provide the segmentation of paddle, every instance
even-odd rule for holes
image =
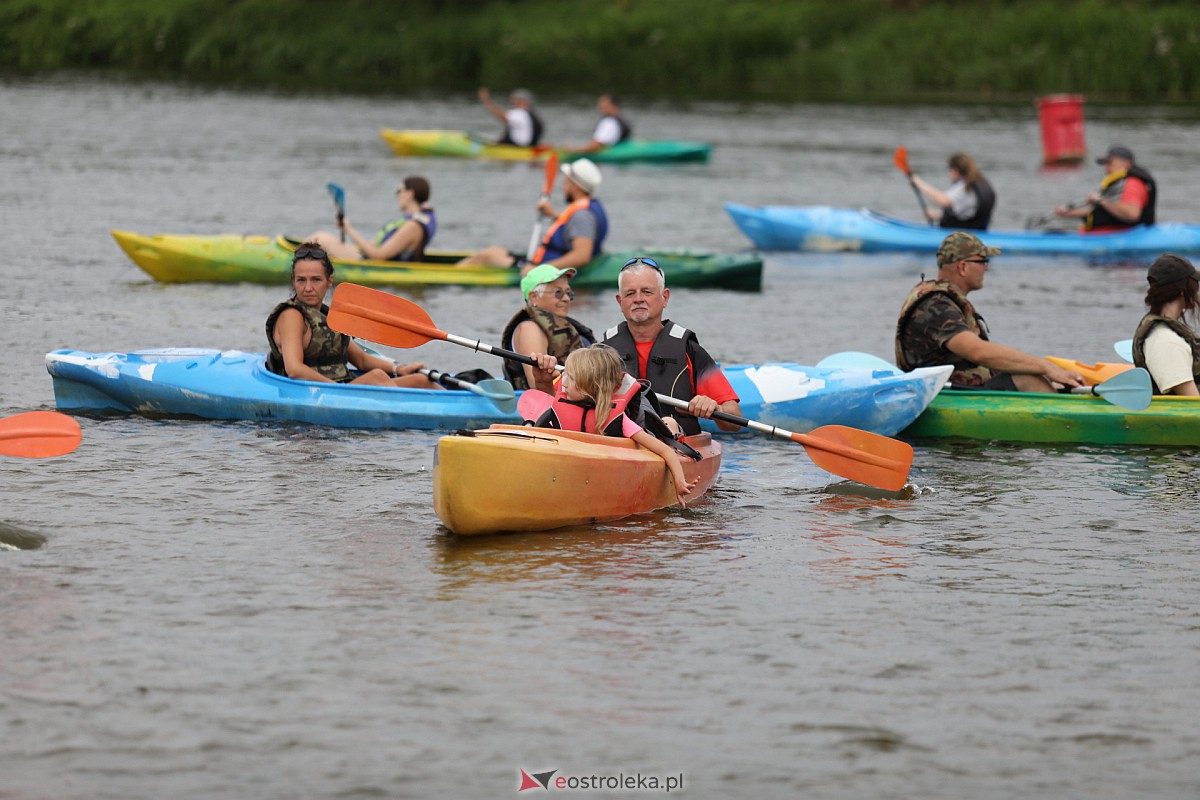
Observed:
[[[906,443],[876,434],[840,425],[823,426],[807,434],[795,433],[756,421],[718,411],[713,418],[800,443],[816,465],[836,475],[865,484],[897,492],[906,484],[913,457],[913,448]],[[335,330],[401,348],[415,347],[437,339],[533,366],[538,362],[531,357],[447,333],[437,328],[427,313],[415,303],[387,293],[350,283],[342,283],[335,289],[327,322]],[[687,402],[671,397],[656,394],[660,403],[686,409]]]
[[[1102,383],[1092,386],[1070,388],[1070,394],[1088,394],[1097,395],[1116,406],[1129,410],[1138,411],[1146,409],[1150,404],[1152,397],[1152,384],[1149,372],[1141,368],[1135,368],[1119,374]]]
[[[340,231],[342,243],[346,242],[345,233],[342,226],[344,218],[345,196],[344,190],[338,185],[334,183],[327,183],[327,189],[333,200],[337,211],[337,223]]]
[[[518,409],[518,405],[512,385],[508,381],[499,379],[487,379],[475,384],[434,369],[422,368],[417,371],[433,381],[477,394],[490,400],[498,409],[507,414],[515,413]]]
[[[554,184],[557,176],[559,159],[556,151],[552,150],[549,155],[545,164],[545,179],[542,191],[539,200],[548,200],[552,193]],[[543,223],[544,215],[539,211],[532,230],[531,237],[527,250],[526,257],[528,261],[532,261],[540,243],[543,232]]]
[[[921,209],[922,217],[927,221],[930,226],[934,225],[933,220],[929,218],[927,206],[922,194],[916,185],[913,179],[912,171],[909,167],[907,149],[902,146],[898,146],[894,152],[894,163],[897,168],[905,174],[915,194]]]
[[[1116,354],[1124,360],[1131,363],[1134,361],[1133,354],[1133,339],[1117,341],[1113,346]]]
[[[76,420],[59,412],[35,411],[18,414],[0,420],[0,455],[29,458],[46,458],[64,455],[73,451],[79,446],[82,437],[81,428]]]

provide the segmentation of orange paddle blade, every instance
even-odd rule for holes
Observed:
[[[903,441],[842,425],[828,425],[817,428],[808,434],[792,433],[791,438],[804,446],[812,461],[822,469],[850,480],[890,491],[898,491],[906,485],[914,455],[912,447]]]
[[[82,438],[81,428],[76,420],[59,412],[36,411],[19,414],[0,420],[0,455],[29,458],[47,458],[68,454],[78,447]]]
[[[907,149],[903,146],[899,146],[895,149],[894,156],[894,163],[898,170],[902,171],[905,175],[910,175],[911,171],[909,167]]]
[[[435,339],[445,340],[448,334],[436,328],[431,318],[420,306],[406,299],[378,290],[351,283],[342,283],[335,288],[327,318],[329,326],[336,331],[377,343],[403,348],[416,347]]]
[[[545,181],[543,186],[542,195],[548,198],[551,194],[558,174],[559,158],[556,150],[552,150],[545,164]]]

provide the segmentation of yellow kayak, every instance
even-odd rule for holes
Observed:
[[[548,158],[555,148],[549,145],[526,147],[488,142],[461,130],[401,130],[384,128],[379,133],[396,155],[407,157],[442,157],[477,158],[506,161],[539,162]],[[594,152],[582,153],[559,149],[557,153],[560,160],[567,161],[583,157],[599,163],[623,163],[640,162],[659,163],[708,161],[712,147],[709,143],[680,140],[652,140],[632,139]]]
[[[536,531],[615,520],[678,503],[669,470],[662,458],[627,438],[509,425],[494,425],[487,429],[446,436],[439,440],[435,456],[433,479],[435,512],[447,528],[460,536],[514,531]],[[722,447],[705,432],[684,440],[704,456],[700,461],[682,458],[685,474],[700,479],[687,501],[700,497],[714,483],[720,467]]]
[[[1094,385],[1102,383],[1135,367],[1132,363],[1125,363],[1101,362],[1093,364],[1087,364],[1071,359],[1061,357],[1047,356],[1048,360],[1065,369],[1080,373],[1089,385]]]

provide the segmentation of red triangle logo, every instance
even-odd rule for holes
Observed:
[[[522,769],[521,770],[521,784],[518,791],[522,792],[528,789],[543,788],[543,786]]]

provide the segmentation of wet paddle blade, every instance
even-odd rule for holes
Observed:
[[[435,339],[447,339],[446,334],[436,328],[428,314],[415,303],[388,293],[351,283],[343,283],[335,287],[327,322],[332,329],[350,335],[386,345],[403,348],[416,347]]]
[[[906,175],[910,175],[911,171],[909,167],[908,158],[908,153],[906,147],[902,146],[898,146],[894,152],[894,163],[897,168]]]
[[[1133,339],[1128,339],[1113,343],[1114,350],[1120,358],[1131,363],[1134,361],[1133,354]]]
[[[79,446],[82,437],[81,428],[76,420],[59,412],[37,411],[19,414],[0,420],[0,455],[27,458],[46,458],[65,455],[73,451]]]
[[[1079,387],[1071,391],[1075,393],[1092,393],[1121,408],[1134,411],[1144,410],[1149,406],[1152,398],[1152,385],[1149,373],[1143,368],[1134,368],[1118,375],[1100,384],[1090,387]]]
[[[327,189],[330,195],[338,209],[339,213],[344,212],[345,200],[345,193],[342,187],[334,183],[327,183]]]
[[[559,157],[556,150],[552,150],[546,161],[544,176],[544,183],[542,193],[542,197],[549,198],[553,190],[553,187],[558,175]]]
[[[518,404],[513,387],[508,381],[500,379],[486,379],[474,384],[481,390],[482,394],[494,403],[498,409],[507,414],[517,413],[518,409]]]
[[[553,402],[553,397],[547,393],[534,389],[524,391],[518,401],[518,410],[522,419],[527,421],[536,422],[546,410],[550,408]]]
[[[890,491],[898,491],[906,485],[914,455],[913,448],[905,442],[858,429],[840,425],[821,426],[808,434],[792,433],[791,438],[804,446],[809,456],[818,467],[844,478]]]

